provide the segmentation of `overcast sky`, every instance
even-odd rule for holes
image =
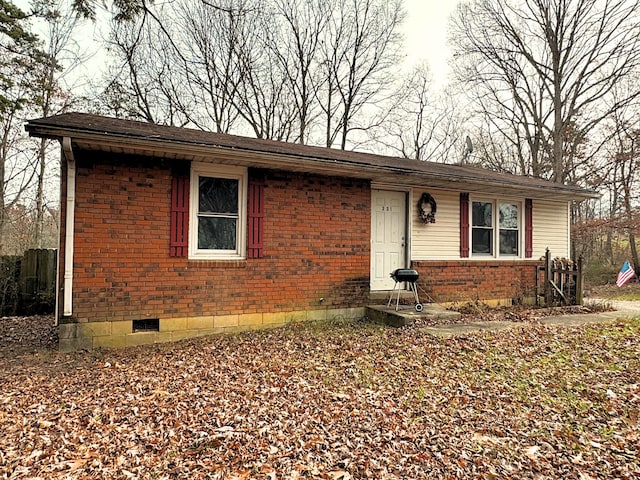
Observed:
[[[407,66],[412,66],[421,60],[426,60],[431,68],[434,83],[436,87],[442,86],[445,82],[448,71],[447,62],[449,52],[446,46],[446,30],[449,16],[454,10],[460,0],[403,0],[407,14],[404,26],[405,40],[405,45],[407,56]],[[95,26],[89,23],[81,31],[80,36],[84,37],[82,43],[86,50],[92,43],[89,37],[93,36],[98,40]],[[21,9],[28,10],[29,0],[13,0]],[[95,59],[87,61],[90,64],[94,63]]]
[[[447,63],[449,52],[446,46],[446,31],[449,15],[454,11],[459,0],[404,0],[407,15],[405,23],[405,38],[407,54],[407,60],[411,65],[422,59],[426,59],[432,71],[434,83],[439,86],[443,84],[448,70]]]

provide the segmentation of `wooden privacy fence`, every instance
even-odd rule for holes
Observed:
[[[55,306],[55,296],[57,253],[56,249],[33,249],[25,251],[23,257],[15,256],[4,256],[0,258],[0,315],[4,316],[52,313]]]
[[[2,256],[0,259],[0,316],[9,316],[17,314],[19,306],[19,281],[21,261],[22,257],[16,256]]]
[[[541,299],[546,306],[567,305],[583,305],[583,259],[581,255],[577,262],[570,259],[556,257],[552,259],[548,248],[545,254],[544,265],[539,266],[536,273],[536,277],[538,300],[539,304]]]

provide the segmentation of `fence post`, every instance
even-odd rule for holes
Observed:
[[[576,281],[576,305],[583,305],[583,257],[584,256],[580,255],[577,262]]]
[[[552,281],[551,274],[552,276],[551,267],[550,249],[547,246],[545,253],[545,278],[544,280],[545,284],[544,288],[545,304],[546,306],[550,306],[552,302],[551,279]]]

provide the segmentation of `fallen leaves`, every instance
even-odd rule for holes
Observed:
[[[417,329],[389,329],[363,323],[331,323],[288,326],[278,330],[207,338],[128,349],[61,354],[51,349],[51,342],[11,334],[25,343],[17,346],[5,338],[0,345],[0,478],[128,478],[295,479],[314,478],[330,480],[424,478],[633,478],[640,476],[640,320],[626,320],[612,324],[565,328],[528,324],[502,332],[485,332],[447,339],[435,338]],[[51,330],[25,318],[32,334]],[[19,321],[0,319],[0,335]]]
[[[0,317],[0,352],[4,355],[8,356],[31,351],[33,352],[43,349],[49,349],[56,348],[57,344],[57,331],[51,316],[32,316],[30,317]]]
[[[535,322],[545,317],[556,315],[568,315],[593,313],[613,310],[610,304],[602,303],[593,303],[582,305],[547,307],[536,307],[525,305],[515,305],[507,307],[491,307],[481,302],[472,302],[453,307],[452,309],[461,313],[461,317],[454,321],[457,323],[501,321],[518,322]]]

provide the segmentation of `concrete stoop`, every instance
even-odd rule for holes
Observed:
[[[438,320],[456,320],[462,315],[458,312],[451,311],[438,304],[432,303],[427,303],[423,304],[423,312],[417,312],[412,305],[400,305],[396,312],[395,302],[392,306],[388,307],[386,305],[372,305],[365,307],[365,314],[371,321],[382,324],[396,327],[400,327],[410,325],[416,321],[425,319]]]

